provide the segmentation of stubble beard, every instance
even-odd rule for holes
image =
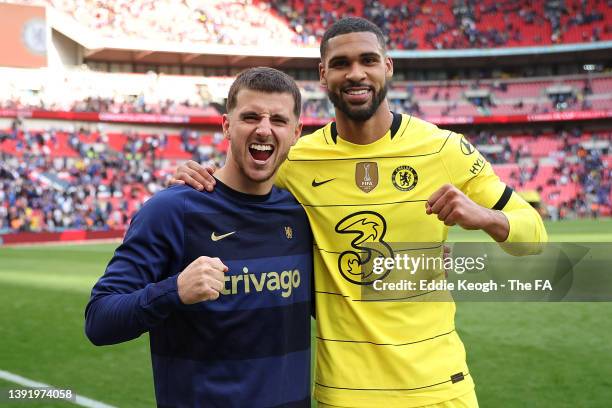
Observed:
[[[364,122],[370,119],[376,112],[386,97],[388,89],[388,82],[386,81],[379,92],[373,91],[374,95],[370,104],[367,108],[353,109],[342,97],[342,90],[340,90],[340,95],[328,89],[327,93],[330,100],[336,109],[342,112],[350,119],[357,122]],[[359,86],[358,84],[353,86]]]
[[[261,178],[256,179],[250,176],[242,160],[236,160],[236,163],[240,172],[244,178],[251,182],[256,183],[263,183],[268,181],[275,176],[281,164],[284,162],[288,155],[288,151],[284,156],[277,157],[272,169],[270,173]],[[240,157],[236,148],[230,144],[230,149],[232,150],[232,154],[233,158]],[[248,148],[246,154],[249,155]]]

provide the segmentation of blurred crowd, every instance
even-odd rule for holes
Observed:
[[[4,142],[14,142],[16,155],[0,151],[0,232],[17,231],[60,231],[64,229],[105,229],[125,227],[131,217],[149,197],[166,186],[175,163],[161,159],[162,152],[166,147],[168,136],[163,133],[143,136],[133,132],[122,134],[125,142],[121,151],[113,150],[109,145],[108,136],[103,133],[91,134],[83,129],[68,131],[67,143],[74,152],[78,153],[78,157],[61,157],[55,154],[61,144],[58,130],[51,129],[41,132],[31,132],[17,122],[10,131],[0,131],[0,148]],[[206,149],[199,149],[200,133],[186,130],[181,148],[192,154],[192,158],[200,162],[209,162],[220,167],[225,157],[211,146]]]
[[[548,205],[546,209],[550,218],[555,220],[560,219],[582,217],[597,217],[605,212],[610,216],[612,181],[612,169],[603,157],[612,153],[612,133],[608,132],[592,135],[588,144],[576,144],[570,142],[570,133],[562,132],[563,144],[563,149],[556,154],[554,154],[556,161],[552,176],[545,180],[544,186],[539,186],[537,191],[542,192],[547,187],[562,187],[570,183],[580,185],[580,190],[576,196],[562,201],[557,205]],[[573,137],[577,138],[581,136],[579,130],[574,130]],[[546,199],[555,199],[556,190],[552,190],[551,195]],[[598,140],[604,142],[601,147],[597,147]]]
[[[204,77],[158,74],[152,72],[145,74],[127,74],[98,72],[83,68],[52,73],[46,71],[0,70],[0,109],[26,110],[31,109],[56,111],[97,112],[116,114],[148,114],[190,116],[217,116],[224,111],[224,100],[233,77]],[[594,73],[552,77],[496,78],[432,81],[395,81],[389,85],[388,98],[394,111],[423,117],[438,116],[478,116],[543,113],[572,110],[612,109],[612,76],[606,73]],[[299,84],[303,95],[303,113],[306,118],[330,118],[334,116],[334,110],[319,82],[302,80]]]
[[[574,197],[562,203],[558,206],[548,206],[547,211],[552,219],[558,219],[582,217],[598,217],[605,208],[609,209],[611,205],[610,194],[612,186],[611,175],[611,170],[603,160],[598,150],[588,150],[583,148],[578,150],[578,155],[582,160],[571,165],[566,161],[560,161],[554,171],[554,176],[547,181],[547,185],[562,185],[570,180],[582,186],[582,191]]]
[[[87,157],[78,160],[60,159],[53,159],[47,156],[24,154],[23,158],[11,157],[3,153],[0,172],[0,230],[19,231],[56,231],[66,229],[106,229],[126,225],[130,213],[128,208],[129,198],[121,200],[115,207],[109,198],[114,197],[122,191],[122,187],[138,182],[143,183],[156,180],[144,169],[139,169],[135,162],[124,162],[104,155],[94,158]],[[106,173],[109,169],[117,170],[118,175],[109,180],[105,179]]]
[[[170,137],[179,138],[180,149],[199,162],[210,162],[219,167],[225,158],[215,147],[223,136],[204,136],[195,130],[183,129],[179,135],[126,133],[121,134],[122,145],[113,150],[108,135],[103,132],[90,133],[84,129],[62,131],[51,129],[39,132],[28,130],[16,121],[11,129],[0,132],[0,148],[11,142],[14,150],[0,152],[0,232],[19,231],[56,231],[66,229],[104,229],[125,227],[133,214],[147,199],[165,186],[178,162],[163,158],[163,153],[168,147]],[[579,128],[562,130],[553,135],[532,134],[523,138],[519,143],[512,142],[512,137],[496,135],[493,131],[482,131],[470,137],[491,163],[498,165],[514,165],[513,170],[504,180],[516,189],[535,188],[540,195],[546,215],[554,219],[590,216],[611,215],[610,193],[612,184],[611,152],[612,132],[608,131],[591,134],[586,139]],[[555,139],[558,149],[534,154],[534,147],[539,141]],[[76,156],[68,157],[59,154],[63,142]],[[576,193],[565,196],[563,190],[572,185],[577,187]],[[542,172],[543,166],[554,167],[551,174]]]
[[[194,104],[187,101],[178,102],[174,100],[169,99],[153,103],[147,103],[142,95],[125,98],[124,96],[111,97],[86,97],[85,99],[72,101],[71,103],[58,103],[50,102],[44,98],[37,98],[33,101],[31,97],[26,100],[19,98],[0,100],[0,109],[13,109],[18,110],[29,109],[53,111],[92,112],[119,113],[137,113],[171,115],[176,114],[180,114],[182,109],[187,108],[194,108],[193,112],[206,113],[210,114],[211,110],[207,109],[207,103],[203,102],[198,104]]]
[[[9,0],[16,3],[39,4],[47,4],[67,14],[83,25],[106,37],[115,38],[145,39],[159,41],[185,42],[197,44],[205,43],[223,45],[264,45],[273,41],[277,44],[291,45],[295,43],[295,35],[286,24],[271,13],[266,2],[243,0],[224,1],[216,0],[107,0],[103,1],[93,0]]]
[[[551,134],[543,135],[533,131],[526,131],[530,136],[523,136],[520,143],[510,144],[510,137],[498,137],[493,131],[481,131],[470,140],[479,147],[485,146],[494,148],[482,154],[493,164],[516,164],[505,181],[518,191],[534,188],[541,197],[544,206],[542,210],[552,220],[582,217],[597,217],[603,214],[612,215],[611,191],[612,187],[612,131],[601,131],[585,134],[578,126]],[[534,145],[539,141],[549,144],[552,139],[558,148],[547,151],[548,144],[534,154]],[[542,172],[544,166],[552,167],[552,172]],[[566,193],[576,191],[576,194]]]
[[[350,0],[273,0],[269,1],[251,0],[110,0],[102,2],[95,0],[9,0],[18,3],[48,4],[72,17],[80,23],[106,37],[230,45],[295,45],[316,46],[325,29],[339,18],[350,15],[366,17],[381,27],[389,39],[390,49],[437,49],[482,48],[598,41],[612,38],[612,25],[610,21],[612,6],[607,0],[567,0],[563,1],[527,0],[501,2],[492,0],[420,0],[416,2],[403,2],[395,0]]]
[[[358,1],[319,0],[278,0],[270,2],[274,9],[287,20],[289,25],[298,35],[301,42],[308,44],[315,38],[320,38],[325,29],[343,15],[361,15],[376,23],[388,38],[388,46],[392,49],[450,49],[553,44],[564,42],[591,42],[612,38],[612,26],[610,19],[612,5],[605,1],[568,0],[564,1],[516,1],[508,2],[465,0],[460,1],[442,0],[421,0],[417,2],[401,2],[390,0]]]

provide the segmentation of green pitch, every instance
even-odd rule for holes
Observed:
[[[70,246],[38,246],[14,248],[0,248],[0,369],[60,388],[68,388],[83,396],[120,407],[154,407],[154,395],[147,336],[118,346],[96,347],[88,342],[83,332],[85,306],[92,286],[104,269],[116,244]],[[467,348],[469,366],[477,384],[477,392],[481,407],[609,407],[612,396],[612,303],[459,303],[457,307],[457,328]],[[593,242],[612,241],[612,220],[557,222],[546,225],[552,240]],[[480,240],[482,235],[453,229],[450,238],[454,240]],[[48,402],[13,406],[66,407],[72,404]],[[0,390],[17,386],[0,379]]]

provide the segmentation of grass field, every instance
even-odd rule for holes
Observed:
[[[0,369],[60,388],[69,388],[81,395],[119,407],[154,407],[154,395],[147,335],[122,345],[98,348],[91,345],[83,334],[84,309],[92,286],[102,272],[116,245],[111,244],[95,245],[40,246],[0,248]],[[457,314],[457,327],[466,346],[471,373],[475,379],[481,407],[611,407],[612,401],[612,303],[459,303]],[[568,221],[547,225],[551,240],[593,242],[612,241],[612,220]],[[455,240],[477,240],[481,235],[452,231],[451,238]],[[71,407],[71,403],[45,403],[17,405],[43,407]],[[15,386],[0,379],[0,389]]]

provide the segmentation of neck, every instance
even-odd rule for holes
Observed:
[[[352,120],[346,116],[343,112],[336,110],[336,127],[339,136],[350,143],[359,144],[370,144],[382,138],[390,128],[393,120],[393,117],[386,99],[380,105],[373,116],[367,120],[362,122]]]
[[[270,193],[273,186],[274,180],[273,178],[262,182],[256,182],[249,179],[245,176],[235,163],[231,162],[227,162],[224,166],[215,172],[214,176],[226,185],[232,189],[242,193],[254,195],[264,195]]]

